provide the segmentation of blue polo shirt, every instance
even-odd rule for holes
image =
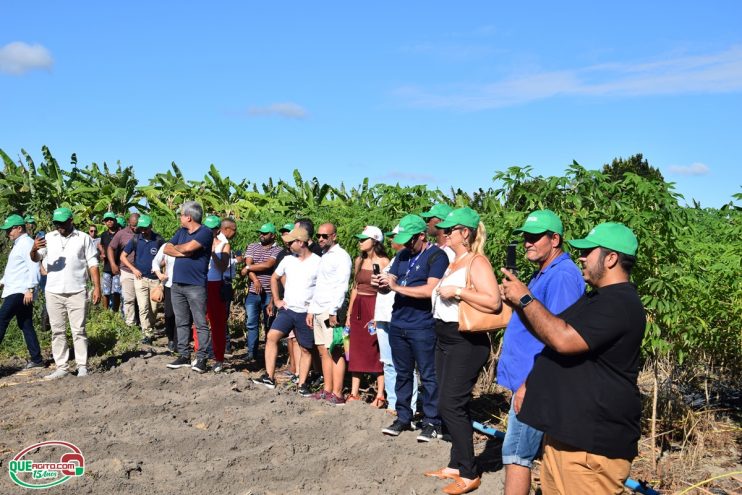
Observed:
[[[201,248],[192,253],[189,257],[180,257],[176,258],[173,266],[173,283],[193,285],[206,286],[207,282],[207,275],[213,240],[213,234],[212,230],[202,225],[194,233],[189,233],[185,227],[178,230],[170,241],[170,243],[176,246],[181,244],[185,244],[192,240],[197,241]]]
[[[417,255],[413,255],[408,248],[401,250],[393,260],[389,273],[396,276],[398,284],[413,287],[426,285],[428,278],[442,278],[449,264],[448,255],[435,245],[429,245],[429,247]],[[406,329],[413,329],[432,328],[434,324],[431,298],[415,298],[396,293],[392,312],[391,325]]]
[[[552,314],[557,315],[577,301],[585,293],[585,284],[580,270],[567,253],[563,253],[542,270],[536,272],[527,284],[535,299],[539,300]],[[522,322],[519,312],[515,310],[503,336],[503,347],[497,370],[497,383],[515,392],[524,383],[534,364],[535,360],[545,345],[533,335]]]
[[[124,251],[127,255],[135,251],[134,267],[141,272],[143,277],[151,279],[157,279],[156,275],[152,273],[152,262],[163,242],[162,237],[153,231],[149,240],[145,239],[143,235],[137,234],[124,246]],[[138,240],[135,247],[134,244],[134,239]]]

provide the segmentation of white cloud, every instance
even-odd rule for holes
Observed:
[[[648,95],[667,95],[697,93],[721,93],[742,91],[742,46],[734,46],[724,51],[705,55],[682,56],[656,61],[638,63],[608,63],[580,68],[519,74],[488,84],[466,85],[426,88],[418,86],[408,86],[396,89],[393,93],[411,106],[426,108],[444,108],[469,111],[484,110],[516,105],[557,96],[601,96],[628,97]]]
[[[24,42],[17,41],[12,42],[0,47],[0,72],[15,75],[21,75],[35,69],[51,69],[53,63],[53,59],[48,49],[39,44],[30,45]]]
[[[309,116],[309,112],[304,108],[297,104],[289,102],[282,103],[275,103],[267,106],[259,107],[250,107],[247,112],[249,116],[277,116],[294,119],[303,119]]]
[[[689,176],[697,176],[706,175],[710,172],[710,168],[706,165],[700,162],[696,162],[686,166],[678,165],[669,166],[668,170],[673,174]]]

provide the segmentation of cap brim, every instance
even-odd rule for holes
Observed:
[[[57,222],[65,222],[67,221],[72,217],[68,216],[63,216],[65,217],[57,216],[53,216],[52,221]]]
[[[592,248],[599,247],[599,244],[589,240],[585,239],[576,239],[566,241],[573,247],[579,249],[587,249]]]
[[[398,233],[394,236],[393,241],[394,242],[398,244],[402,244],[403,245],[407,243],[413,236],[417,234],[418,233],[408,233],[404,232],[406,233]]]
[[[271,233],[275,234],[275,231],[269,230],[257,230],[258,233],[261,233],[266,234]]]
[[[437,224],[435,228],[442,229],[456,226],[458,223],[454,220],[443,220]]]
[[[363,240],[371,238],[370,236],[363,234],[356,234],[355,237],[359,239]]]
[[[538,226],[523,226],[512,231],[515,234],[527,233],[534,234],[540,234],[548,231],[548,229],[544,227]]]

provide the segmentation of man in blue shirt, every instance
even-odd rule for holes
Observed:
[[[418,441],[427,442],[441,434],[441,421],[438,411],[438,394],[435,370],[435,352],[436,340],[431,298],[432,292],[450,264],[448,258],[441,249],[427,240],[425,220],[416,215],[407,215],[399,222],[399,230],[392,241],[405,246],[393,260],[388,273],[373,277],[382,293],[390,291],[396,292],[388,335],[394,364],[397,374],[395,386],[397,418],[391,426],[382,430],[385,435],[398,436],[402,431],[411,430],[412,413],[411,402],[415,364],[419,370],[423,388],[423,418]]]
[[[1,280],[3,304],[0,308],[0,342],[1,344],[11,319],[15,317],[19,327],[23,334],[31,360],[26,364],[26,369],[42,367],[43,363],[39,342],[33,326],[32,314],[33,310],[34,293],[39,283],[39,267],[37,262],[32,261],[29,255],[34,243],[27,233],[24,219],[19,215],[15,214],[9,216],[0,228],[6,232],[13,245],[9,255],[3,276]]]
[[[135,278],[134,285],[143,337],[142,343],[147,345],[151,344],[154,333],[158,303],[150,299],[150,291],[160,283],[157,277],[152,271],[152,262],[160,247],[164,242],[163,238],[152,230],[152,218],[148,215],[141,215],[137,222],[137,232],[126,245],[120,257],[120,263],[131,271]],[[129,255],[134,251],[134,262],[129,261]]]
[[[540,447],[543,433],[519,421],[516,415],[519,411],[525,394],[525,381],[544,345],[521,319],[521,312],[516,310],[504,332],[502,353],[498,363],[497,382],[513,392],[506,433],[502,448],[502,458],[506,476],[504,494],[509,495],[528,495],[531,484],[530,469]],[[541,303],[555,315],[572,305],[585,292],[584,282],[580,270],[563,250],[563,226],[558,216],[550,210],[538,210],[531,213],[520,228],[516,229],[514,233],[523,235],[526,258],[531,262],[538,265],[538,269],[531,277],[528,288]]]
[[[182,227],[165,246],[164,253],[176,258],[173,269],[173,281],[171,289],[171,299],[177,327],[177,350],[180,356],[167,366],[172,369],[191,366],[192,370],[203,374],[206,370],[207,351],[211,343],[210,332],[206,317],[206,290],[208,268],[213,240],[213,231],[202,225],[203,210],[200,204],[194,201],[186,201],[180,210],[180,222]],[[189,311],[197,330],[198,346],[195,363],[190,362],[189,339],[191,320],[188,315]]]

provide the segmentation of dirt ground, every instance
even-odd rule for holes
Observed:
[[[392,416],[358,401],[341,408],[302,397],[284,385],[270,391],[249,381],[260,372],[235,365],[231,373],[199,375],[187,368],[172,371],[164,366],[173,358],[160,350],[140,353],[109,369],[101,367],[84,379],[71,376],[48,383],[41,378],[51,370],[17,371],[11,367],[0,369],[0,397],[3,401],[0,416],[0,494],[22,493],[28,491],[14,484],[7,474],[9,460],[23,448],[42,441],[61,440],[78,445],[86,459],[86,474],[47,491],[51,493],[125,493],[150,495],[183,493],[248,494],[439,494],[447,482],[423,477],[422,472],[446,465],[450,444],[440,440],[420,445],[411,431],[395,439],[380,434],[380,430],[392,422]],[[479,494],[502,493],[502,472],[499,458],[500,442],[478,436],[475,445],[485,472]]]

